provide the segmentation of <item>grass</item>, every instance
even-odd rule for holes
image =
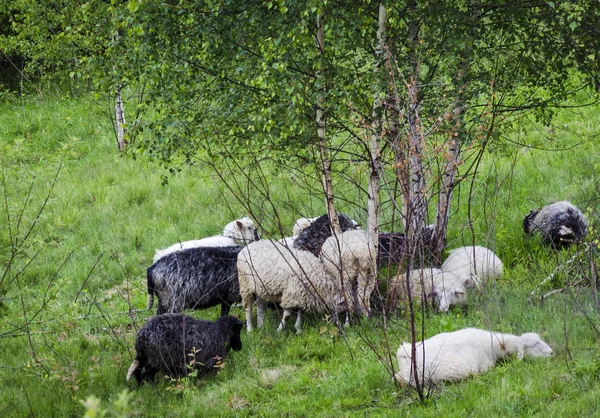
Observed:
[[[388,351],[379,316],[349,328],[342,339],[332,334],[333,327],[317,318],[308,319],[302,335],[275,332],[277,316],[271,311],[266,329],[242,335],[244,350],[231,354],[219,374],[203,381],[162,379],[154,385],[135,386],[124,379],[132,358],[136,331],[152,313],[144,310],[146,299],[145,269],[150,265],[154,250],[177,241],[217,234],[225,223],[246,213],[222,184],[200,165],[185,168],[162,186],[164,171],[140,155],[134,159],[118,154],[104,106],[90,99],[48,95],[0,104],[0,150],[5,196],[0,223],[0,265],[6,266],[11,256],[10,236],[23,238],[33,224],[33,231],[19,248],[7,279],[0,284],[0,413],[4,416],[71,416],[94,412],[111,416],[478,416],[588,416],[599,409],[600,369],[598,334],[600,319],[589,286],[575,286],[542,302],[528,303],[527,294],[557,267],[573,257],[575,249],[554,252],[521,234],[521,220],[531,208],[565,198],[587,209],[593,224],[597,217],[600,146],[597,139],[565,151],[514,150],[507,142],[486,157],[472,188],[465,182],[457,194],[448,239],[450,248],[474,241],[494,248],[505,263],[505,276],[487,292],[470,295],[469,309],[425,314],[426,336],[470,326],[516,333],[536,331],[556,350],[553,358],[505,362],[483,375],[439,387],[425,403],[419,403],[411,391],[396,387],[379,355],[386,359]],[[275,199],[282,203],[282,226],[289,232],[298,211],[306,215],[318,214],[318,197],[307,198],[289,184],[284,175],[271,181]],[[565,132],[547,132],[567,144],[598,131],[598,120],[592,109],[581,115],[561,113],[557,122]],[[587,275],[587,258],[581,257],[558,272],[555,279],[543,291]],[[392,352],[409,336],[405,318],[392,318],[387,335]],[[216,319],[219,307],[190,313],[199,318]],[[539,142],[543,132],[531,130],[522,134]],[[242,309],[234,307],[233,314],[243,317]],[[469,200],[473,230],[469,227]],[[266,219],[264,227],[275,229]]]

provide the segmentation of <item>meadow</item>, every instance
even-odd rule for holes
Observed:
[[[277,312],[271,312],[265,329],[242,334],[243,350],[229,354],[220,373],[206,380],[165,378],[140,387],[124,378],[135,354],[133,347],[137,329],[155,312],[146,310],[146,272],[155,250],[181,240],[218,234],[224,224],[246,213],[218,178],[203,165],[182,166],[175,174],[140,155],[118,154],[106,103],[88,96],[74,97],[48,92],[43,96],[3,97],[0,106],[1,209],[0,218],[0,416],[333,416],[592,416],[600,411],[600,314],[591,267],[599,261],[595,247],[583,246],[556,251],[522,235],[521,219],[532,209],[557,200],[570,200],[584,210],[592,227],[587,241],[596,240],[600,186],[600,149],[598,108],[561,111],[551,128],[524,124],[487,151],[476,178],[458,189],[449,225],[448,248],[475,243],[492,247],[505,263],[505,275],[487,292],[469,294],[469,308],[452,310],[447,314],[428,312],[416,319],[425,323],[425,336],[470,326],[512,333],[536,332],[555,349],[553,358],[505,361],[486,374],[438,387],[421,403],[412,390],[394,385],[389,369],[395,366],[396,348],[410,337],[405,317],[393,315],[384,331],[381,316],[361,321],[339,335],[332,324],[315,317],[307,319],[302,336],[290,329],[277,333]],[[288,187],[285,176],[272,179],[277,200],[294,200],[307,217],[324,213],[319,195],[307,196]],[[220,307],[188,313],[197,318],[217,319]],[[283,212],[282,224],[290,234],[296,214]],[[539,296],[556,288],[565,288],[542,301]],[[241,307],[233,307],[232,314],[244,318]],[[517,146],[525,139],[539,148]],[[360,218],[364,213],[350,209],[350,216]],[[541,289],[536,286],[550,276]]]

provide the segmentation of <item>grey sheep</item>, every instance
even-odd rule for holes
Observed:
[[[139,385],[145,380],[153,380],[155,373],[160,372],[175,378],[186,376],[193,370],[198,370],[199,374],[205,374],[215,370],[231,348],[235,351],[241,350],[242,346],[240,335],[244,323],[234,316],[222,316],[215,322],[198,320],[182,314],[167,314],[151,318],[138,332],[135,343],[136,357],[129,369],[126,378],[128,382],[134,375]]]
[[[546,243],[558,246],[566,246],[572,243],[582,240],[587,234],[588,225],[584,214],[575,206],[567,201],[560,201],[544,207],[539,210],[533,210],[523,219],[523,229],[526,234],[538,233]]]
[[[227,315],[232,304],[240,301],[239,287],[236,264],[238,254],[243,246],[228,246],[226,247],[197,247],[171,253],[162,257],[147,270],[148,300],[148,309],[152,308],[155,294],[159,299],[157,314],[160,315],[166,312],[177,313],[182,312],[185,308],[198,309],[204,309],[221,304],[221,316]]]
[[[322,215],[314,220],[310,225],[303,229],[295,239],[293,244],[296,249],[307,251],[318,257],[323,243],[332,235],[332,231],[328,215]],[[359,226],[357,222],[342,214],[338,214],[340,225],[342,232],[353,229],[357,229]]]

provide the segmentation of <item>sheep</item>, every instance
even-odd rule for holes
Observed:
[[[197,240],[191,240],[174,244],[167,248],[157,250],[153,258],[154,263],[164,256],[173,252],[189,248],[202,247],[217,247],[241,245],[246,245],[250,242],[255,241],[260,239],[260,235],[252,220],[248,217],[244,217],[229,223],[224,227],[223,234],[204,238]]]
[[[488,370],[494,366],[496,362],[514,354],[521,360],[524,356],[539,357],[549,357],[554,351],[536,333],[526,333],[519,336],[472,328],[467,328],[457,331],[438,334],[422,342],[417,342],[415,346],[417,374],[420,383],[426,388],[444,381],[457,381]],[[412,357],[412,343],[403,343],[397,351],[397,359],[399,369],[395,376],[397,381],[416,386]]]
[[[177,313],[182,312],[184,308],[203,309],[221,304],[221,316],[227,315],[232,304],[240,301],[239,289],[236,264],[238,254],[243,246],[228,246],[226,247],[202,247],[190,248],[165,255],[147,269],[148,301],[148,309],[152,308],[155,293],[159,299],[157,314],[160,315],[166,312]]]
[[[343,291],[346,300],[351,301],[353,306],[352,310],[367,316],[371,315],[370,301],[372,293],[376,285],[376,277],[375,264],[377,254],[373,246],[369,245],[367,231],[350,229],[340,234],[336,234],[326,239],[321,248],[320,256],[325,270],[331,277],[335,277],[339,286]],[[353,298],[347,297],[349,289]]]
[[[332,229],[330,224],[328,215],[322,215],[314,220],[310,225],[300,232],[294,241],[294,248],[311,252],[314,256],[318,257],[322,246],[326,239],[332,235]],[[342,232],[345,231],[358,228],[359,226],[357,222],[342,214],[337,214]]]
[[[297,333],[301,333],[302,312],[335,312],[341,301],[341,297],[336,285],[335,280],[325,273],[322,262],[310,252],[295,249],[270,240],[262,240],[247,245],[239,254],[237,263],[240,292],[243,306],[246,311],[247,330],[252,332],[252,304],[256,299],[258,312],[257,323],[258,327],[262,327],[264,323],[264,303],[271,302],[279,304],[284,310],[278,330],[282,330],[285,326],[286,320],[293,311],[297,311],[297,319],[294,327]]]
[[[400,264],[404,255],[406,236],[404,233],[385,233],[383,232],[378,234],[377,266],[380,267],[389,266],[393,264]]]
[[[293,227],[293,236],[298,236],[302,231],[308,227],[318,219],[317,217],[311,218],[302,217],[302,218],[297,219]]]
[[[524,217],[523,224],[524,233],[528,234],[539,233],[544,241],[548,244],[558,246],[567,246],[575,242],[582,240],[586,236],[588,227],[586,219],[583,213],[575,206],[567,201],[560,201],[544,207],[540,210],[533,210]]]
[[[397,299],[407,300],[407,277],[409,277],[411,293],[412,298],[421,298],[422,294],[427,299],[433,301],[440,311],[447,312],[451,306],[460,305],[465,305],[467,301],[467,294],[465,286],[462,280],[457,276],[449,272],[434,268],[426,268],[422,269],[414,269],[407,273],[400,274],[391,281],[388,287],[387,294],[387,298],[390,308],[394,309],[397,304]]]
[[[182,314],[166,314],[151,318],[138,332],[135,344],[136,356],[127,373],[126,380],[129,381],[134,375],[139,385],[145,380],[153,380],[155,373],[160,372],[175,378],[186,376],[193,370],[198,370],[199,374],[206,374],[217,369],[230,348],[237,352],[242,349],[240,334],[244,323],[234,316],[222,316],[215,322],[198,320]]]
[[[485,247],[479,246],[467,246],[457,248],[451,251],[442,265],[441,269],[445,272],[452,273],[460,278],[468,288],[482,285],[489,280],[499,278],[502,274],[502,270],[503,266],[502,262],[493,251]]]

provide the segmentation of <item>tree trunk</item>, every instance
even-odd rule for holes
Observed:
[[[124,151],[127,146],[127,140],[125,136],[125,115],[123,103],[122,98],[121,85],[118,85],[116,90],[115,117],[116,123],[117,143],[119,151]]]
[[[321,163],[322,179],[323,190],[325,194],[326,206],[333,232],[340,233],[341,230],[334,202],[334,195],[326,139],[326,124],[325,97],[327,92],[326,83],[326,77],[324,73],[325,64],[324,55],[324,29],[322,15],[317,15],[317,42],[322,64],[321,68],[317,75],[317,79],[321,81],[321,89],[318,94],[317,98],[316,121],[316,125]]]

